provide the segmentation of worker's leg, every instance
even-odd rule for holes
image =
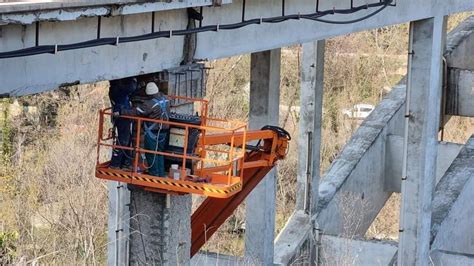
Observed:
[[[160,151],[165,152],[168,141],[168,131],[162,130],[159,135],[158,151]],[[164,162],[164,156],[159,156],[157,164],[157,171],[160,177],[166,177]]]
[[[146,160],[147,162],[148,172],[150,175],[159,176],[158,169],[158,161],[160,156],[155,154],[150,153],[146,153]],[[156,137],[157,136],[150,136],[150,135],[146,133],[145,136],[145,141],[144,146],[146,150],[153,151],[157,151],[158,149],[158,143]]]
[[[168,131],[163,131],[159,133],[158,137],[154,136],[150,136],[149,134],[145,134],[145,149],[155,151],[166,151],[166,146],[168,142]],[[162,177],[166,177],[165,169],[164,164],[164,156],[148,153],[147,152],[146,156],[148,167],[148,171],[150,175],[158,176]]]
[[[132,121],[127,119],[128,120],[123,120],[123,135],[120,140],[122,145],[127,147],[131,147],[132,131],[131,133],[132,127]],[[132,156],[132,151],[128,150],[123,150],[123,154],[122,165],[128,167],[132,166],[133,157]]]
[[[130,121],[125,119],[119,118],[115,120],[115,126],[117,130],[117,137],[115,143],[115,145],[128,147],[130,144]],[[126,158],[130,156],[130,153],[126,150],[115,148],[113,152],[111,161],[110,166],[116,168],[121,167],[124,162],[125,162]]]

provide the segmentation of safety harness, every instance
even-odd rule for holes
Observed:
[[[152,100],[154,104],[151,109],[153,109],[157,107],[161,108],[161,115],[160,120],[165,120],[169,119],[169,115],[167,105],[168,107],[169,100],[165,97],[163,96],[159,98],[153,98]],[[145,130],[145,134],[147,134],[152,138],[158,140],[158,135],[161,130],[162,126],[162,124],[161,123],[158,132],[158,134],[156,134],[152,131],[156,128],[157,124],[158,123],[149,122],[145,122],[144,124]]]

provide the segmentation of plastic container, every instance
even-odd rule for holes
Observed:
[[[180,174],[179,165],[175,164],[172,164],[169,172],[169,177],[175,180],[179,180],[180,178]]]
[[[184,176],[182,176],[182,172],[180,166],[176,164],[172,164],[169,173],[169,177],[175,180],[181,180],[179,179],[186,177]],[[185,175],[190,175],[190,169],[185,168]]]

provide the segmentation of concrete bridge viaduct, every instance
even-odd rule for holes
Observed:
[[[334,24],[302,18],[276,23],[265,23],[263,19],[285,15],[297,15],[349,8],[384,2],[378,1],[253,0],[133,1],[99,0],[95,1],[11,2],[0,3],[0,94],[6,98],[51,90],[68,84],[89,83],[156,72],[177,67],[183,62],[201,61],[251,53],[250,126],[256,129],[263,124],[278,123],[280,48],[294,44],[303,44],[301,84],[301,120],[299,138],[299,155],[297,209],[282,233],[274,240],[274,225],[275,173],[269,174],[247,201],[246,256],[259,264],[289,264],[306,252],[311,261],[341,257],[340,241],[349,242],[359,254],[357,264],[373,263],[376,258],[382,263],[398,263],[402,265],[426,265],[431,262],[455,261],[472,263],[472,221],[473,205],[467,197],[473,192],[473,139],[463,147],[438,142],[438,130],[446,115],[474,116],[473,95],[474,48],[472,19],[451,35],[446,47],[446,17],[454,13],[474,10],[474,2],[463,0],[438,1],[434,0],[393,1],[377,14],[359,22]],[[324,40],[334,36],[406,22],[410,22],[410,45],[407,83],[396,86],[391,94],[361,126],[326,174],[323,182],[319,182],[319,164],[321,135],[322,90],[324,75]],[[158,233],[154,225],[146,227],[147,235],[161,237],[162,244],[136,248],[133,237],[128,242],[127,233],[130,225],[127,219],[134,210],[127,207],[131,197],[121,185],[111,183],[111,200],[109,264],[142,263],[189,264],[189,235],[190,198],[172,196],[165,211],[166,199],[158,195],[132,193],[131,199],[143,205],[147,214],[162,221]],[[399,244],[364,241],[363,235],[391,193],[402,192],[402,206]],[[360,239],[346,239],[341,235],[343,215],[338,205],[343,197],[360,197],[372,207],[362,204],[352,206],[362,223],[355,232]],[[352,21],[372,14],[379,6],[360,10],[354,13],[329,15],[321,18],[334,21]],[[179,30],[200,28],[210,26],[212,30],[186,37],[179,34]],[[449,85],[443,99],[443,53],[447,60]],[[260,22],[230,31],[220,26],[253,20]],[[189,8],[202,15],[203,21],[189,21]],[[88,41],[107,40],[105,45],[84,47]],[[50,48],[47,53],[25,56],[30,51],[42,51],[42,47]],[[133,36],[148,35],[148,40],[134,41]],[[154,38],[154,32],[170,32],[159,37]],[[81,47],[72,45],[66,51],[64,44],[77,44]]]

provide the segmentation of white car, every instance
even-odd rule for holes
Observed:
[[[357,104],[352,107],[353,108],[343,109],[342,112],[345,118],[352,119],[364,119],[370,115],[370,113],[376,108],[372,105],[368,104]]]

